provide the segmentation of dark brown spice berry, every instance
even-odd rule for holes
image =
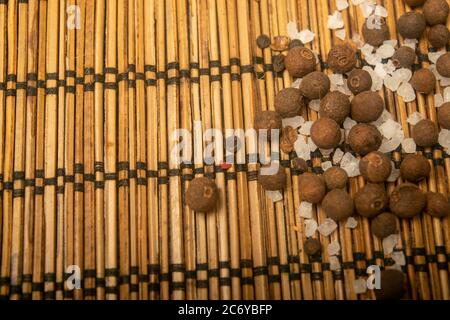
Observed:
[[[408,46],[400,46],[402,47],[398,48],[392,57],[392,61],[395,67],[400,68],[409,68],[414,64],[416,57],[416,55],[415,50]]]
[[[260,168],[259,173],[258,180],[260,184],[265,190],[272,191],[281,190],[285,188],[286,182],[286,175],[284,167],[279,164],[272,163],[273,169],[268,165],[264,166]],[[270,170],[276,170],[276,164],[278,167],[278,171],[274,174],[261,174],[264,173],[271,173]],[[263,172],[263,168],[267,171],[268,172]]]
[[[437,71],[441,76],[449,78],[450,76],[450,52],[448,52],[440,56],[436,62],[436,67]]]
[[[286,68],[291,76],[295,78],[299,78],[303,77],[309,73],[314,71],[316,66],[316,58],[314,54],[310,49],[303,47],[295,47],[290,49],[284,61]]]
[[[347,82],[348,87],[353,94],[356,95],[365,91],[367,91],[371,90],[372,84],[372,78],[370,74],[370,73],[365,70],[361,69],[353,69],[355,70],[351,71],[348,77]]]
[[[413,87],[416,90],[421,93],[428,94],[434,91],[436,84],[436,78],[434,74],[428,69],[423,68],[421,69],[416,71],[412,77],[410,81],[410,83]]]
[[[316,120],[311,127],[311,137],[312,141],[316,144],[316,146],[322,149],[331,149],[336,147],[339,145],[341,138],[341,131],[339,125],[333,120],[329,118],[321,118]]]
[[[426,27],[426,23],[424,15],[421,13],[413,11],[409,11],[402,15],[397,21],[397,25],[398,31],[404,38],[409,39],[416,39],[420,38],[424,31]]]
[[[189,186],[186,192],[186,202],[191,209],[198,212],[208,212],[214,210],[217,204],[219,196],[218,190],[216,185],[214,181],[206,177],[197,177],[192,180],[189,184]]]
[[[423,7],[423,13],[425,17],[427,23],[432,26],[439,24],[446,24],[449,12],[449,6],[446,0],[427,0]]]
[[[273,67],[274,71],[278,73],[278,72],[282,72],[285,68],[285,66],[284,61],[285,57],[283,54],[280,54],[273,56],[273,61],[272,59]]]
[[[450,204],[449,199],[442,194],[433,192],[428,192],[427,195],[427,203],[426,212],[434,217],[440,218],[448,216],[450,213]]]
[[[256,41],[257,45],[260,49],[264,49],[269,47],[271,43],[271,41],[269,37],[267,35],[263,34],[258,36]]]
[[[365,123],[369,123],[375,121],[380,117],[383,112],[384,108],[384,102],[378,93],[371,91],[366,91],[359,94],[354,97],[351,103],[351,116],[354,121]]]
[[[297,47],[303,47],[304,45],[301,40],[297,39],[295,39],[291,41],[289,45],[289,49],[291,49]]]
[[[316,239],[310,238],[305,241],[303,245],[304,249],[304,251],[307,255],[312,256],[317,255],[321,253],[322,249],[320,242]]]
[[[280,91],[275,97],[274,104],[276,110],[282,118],[288,118],[293,117],[299,115],[302,108],[305,107],[305,102],[304,98],[301,94],[300,90],[295,88],[285,88]]]
[[[400,300],[403,296],[405,291],[404,286],[405,278],[402,272],[398,270],[394,269],[386,269],[381,271],[380,278],[380,288],[375,290],[375,295],[377,300]]]
[[[431,167],[426,157],[420,155],[410,154],[405,157],[400,166],[400,172],[403,179],[412,182],[416,183],[420,181],[425,178],[429,178]]]
[[[372,220],[371,225],[371,230],[374,235],[379,238],[382,239],[392,234],[395,234],[397,230],[396,216],[391,213],[386,212],[379,215]]]
[[[330,81],[328,76],[322,72],[318,71],[314,71],[305,76],[302,81],[299,88],[303,96],[304,96],[311,100],[323,98],[330,90]]]
[[[401,218],[411,218],[421,213],[425,207],[426,203],[426,196],[416,185],[408,183],[403,183],[395,188],[395,190],[391,193],[389,205],[392,213],[396,215]]]
[[[412,132],[412,137],[417,145],[423,147],[430,147],[434,145],[438,142],[438,138],[439,134],[437,125],[433,122],[429,120],[425,119],[420,121],[413,127]]]
[[[384,154],[378,151],[375,151],[368,154],[360,160],[359,167],[361,174],[364,178],[366,180],[373,183],[380,183],[386,181],[390,175],[392,170],[391,159]]]
[[[267,133],[267,137],[270,138],[271,134],[271,130],[280,130],[282,126],[282,120],[280,116],[277,112],[268,110],[266,111],[262,111],[257,113],[255,117],[254,125],[255,131],[256,129],[259,134],[259,130],[267,130],[266,133]]]
[[[336,221],[341,221],[349,217],[353,214],[354,208],[353,200],[349,194],[345,191],[341,189],[333,189],[325,196],[322,202],[322,207],[327,216],[332,219]]]
[[[304,201],[315,204],[320,203],[325,195],[326,189],[325,183],[323,178],[312,173],[307,172],[302,174],[299,178],[299,191],[302,201]]]
[[[362,28],[362,32],[365,42],[371,45],[376,47],[382,45],[384,41],[389,40],[390,38],[390,32],[388,27],[384,18],[381,17],[376,20],[369,20],[364,23]]]
[[[421,6],[425,3],[425,0],[405,0],[405,1],[410,7],[414,7]]]
[[[381,145],[382,141],[382,136],[378,129],[374,125],[361,123],[353,126],[349,133],[348,137],[348,141],[353,151],[363,156],[373,151],[378,150]]]
[[[450,33],[448,29],[445,25],[441,24],[439,24],[430,28],[428,32],[428,40],[432,47],[439,48],[445,47],[448,43],[450,38]]]
[[[348,177],[347,172],[343,169],[339,167],[331,167],[325,171],[323,176],[328,190],[337,189],[342,189],[346,188],[348,181]]]
[[[356,193],[354,201],[356,210],[360,215],[368,218],[372,218],[376,216],[382,212],[386,207],[388,203],[388,198],[383,184],[374,184],[368,183],[361,189]]]
[[[320,108],[319,113],[320,117],[325,118],[330,118],[336,121],[340,126],[350,114],[350,101],[348,96],[338,91],[332,91],[327,94],[320,102]]]
[[[356,51],[348,44],[343,44],[339,45],[334,45],[329,52],[327,61],[330,68],[333,72],[338,73],[346,73],[350,71],[355,67],[357,62],[356,55]]]
[[[450,129],[450,102],[446,102],[448,103],[444,103],[438,110],[438,118],[440,126],[445,129]]]
[[[300,158],[294,158],[296,159],[292,160],[293,164],[293,168],[298,171],[299,175],[300,174],[307,172],[308,172],[309,167],[307,163],[304,159]]]

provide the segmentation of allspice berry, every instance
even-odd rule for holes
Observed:
[[[341,131],[339,125],[333,120],[329,118],[321,118],[316,120],[311,127],[311,139],[319,148],[324,149],[332,149],[338,146],[340,142],[341,138]]]
[[[444,47],[448,44],[450,37],[450,32],[446,26],[442,24],[438,24],[430,28],[428,32],[428,40],[431,46],[435,47],[436,48],[440,48]]]
[[[373,183],[380,183],[386,181],[390,175],[392,170],[391,161],[389,157],[379,151],[375,151],[368,154],[362,158],[359,164],[359,167],[361,174],[364,178],[366,180]]]
[[[326,186],[324,180],[321,176],[316,175],[312,173],[306,172],[299,177],[299,191],[302,201],[304,201],[315,204],[320,203],[325,195],[326,191]]]
[[[446,102],[448,103],[444,103],[441,107],[438,108],[438,120],[441,127],[445,129],[450,129],[450,102]]]
[[[298,46],[290,49],[287,55],[284,60],[285,66],[291,76],[295,78],[299,78],[303,77],[309,73],[314,71],[316,66],[316,58],[314,54],[310,49],[303,47]]]
[[[332,91],[327,94],[320,102],[319,114],[321,118],[330,118],[337,122],[339,126],[341,125],[349,115],[350,113],[350,101],[348,96],[338,91]]]
[[[299,175],[300,174],[304,173],[308,171],[309,167],[307,163],[304,159],[300,158],[295,158],[292,162],[293,168],[298,171]]]
[[[401,271],[394,269],[386,269],[381,271],[380,276],[380,289],[374,289],[375,295],[377,300],[400,300],[403,296],[405,291],[404,288],[404,283],[405,279],[404,275]]]
[[[197,177],[192,180],[189,184],[189,186],[186,192],[186,202],[189,207],[193,210],[199,212],[208,212],[214,210],[217,204],[219,198],[219,194],[218,189],[214,181],[206,177]]]
[[[350,71],[355,67],[357,62],[356,55],[356,51],[348,44],[342,44],[340,45],[336,45],[329,51],[327,63],[330,68],[333,72],[343,74],[341,73],[346,73]]]
[[[362,156],[364,156],[369,153],[377,150],[380,148],[382,141],[382,136],[378,129],[374,125],[361,123],[353,126],[349,133],[348,138],[348,142],[352,150]]]
[[[389,40],[390,38],[390,32],[385,19],[386,18],[380,17],[375,20],[367,20],[363,25],[362,30],[362,34],[365,42],[371,45],[376,47],[382,45],[384,41]]]
[[[403,179],[411,182],[416,183],[424,179],[429,177],[431,169],[431,167],[426,157],[420,155],[410,154],[405,157],[400,166],[400,172]]]
[[[348,177],[347,172],[343,169],[339,167],[331,167],[324,172],[323,176],[328,190],[337,189],[345,189],[347,185],[348,181]]]
[[[412,137],[417,145],[423,147],[431,147],[437,143],[439,134],[437,125],[432,121],[427,119],[423,119],[414,126],[412,130]]]
[[[258,180],[261,186],[266,190],[271,191],[275,191],[284,189],[286,184],[286,175],[284,167],[278,164],[278,169],[276,173],[268,172],[262,172],[265,171],[270,171],[273,169],[269,165],[263,166],[259,169]],[[272,162],[272,166],[276,169],[276,165]],[[264,174],[266,173],[273,173],[271,174]]]
[[[318,71],[314,71],[305,76],[302,81],[299,88],[303,96],[304,96],[311,100],[323,98],[330,90],[330,82],[329,78],[325,73]]]
[[[380,117],[383,112],[384,108],[384,102],[378,93],[371,91],[365,91],[355,96],[351,102],[351,115],[352,119],[358,122],[367,123],[374,122]]]
[[[408,46],[400,46],[396,51],[392,57],[392,61],[395,67],[400,68],[410,68],[414,63],[416,59],[416,55],[415,50]]]
[[[264,34],[262,34],[258,36],[256,40],[257,45],[260,49],[264,49],[269,47],[271,43],[271,41],[270,37]]]
[[[289,49],[291,49],[297,47],[303,47],[304,45],[302,41],[298,39],[295,39],[291,40],[291,41],[289,45]]]
[[[423,7],[423,13],[427,23],[432,26],[439,24],[446,24],[450,9],[448,4],[446,0],[427,0]]]
[[[421,93],[428,94],[434,91],[436,84],[436,78],[434,74],[429,69],[423,68],[422,69],[415,71],[410,81],[410,83],[415,90]]]
[[[280,130],[282,127],[282,120],[280,116],[277,112],[268,110],[266,111],[262,111],[257,113],[255,117],[254,125],[254,129],[258,132],[260,131],[258,130],[267,130],[267,135],[269,138],[271,134],[271,130]]]
[[[440,218],[448,216],[450,213],[450,204],[449,199],[442,194],[440,193],[432,192],[428,192],[427,195],[427,201],[426,212],[434,217]]]
[[[405,3],[409,5],[410,7],[414,7],[421,6],[425,3],[425,0],[405,0]]]
[[[369,72],[365,70],[361,69],[353,69],[355,70],[351,71],[348,77],[347,81],[347,85],[351,92],[355,95],[357,95],[362,92],[371,90],[372,84],[372,78]]]
[[[284,61],[285,57],[283,54],[279,54],[274,56],[273,57],[272,63],[274,72],[280,72],[284,71],[285,67]]]
[[[347,192],[342,189],[333,189],[327,194],[325,196],[322,202],[322,207],[327,216],[332,219],[336,221],[342,221],[349,217],[353,214],[354,210],[354,205],[353,200]]]
[[[274,100],[275,109],[282,118],[288,118],[293,117],[299,115],[302,108],[305,107],[305,103],[304,98],[301,94],[300,90],[293,88],[285,88],[278,92]]]
[[[397,230],[396,216],[391,213],[386,212],[379,215],[372,220],[371,225],[371,230],[374,235],[379,238],[382,239],[392,234],[395,234]]]
[[[303,245],[304,251],[308,256],[313,256],[317,255],[321,253],[322,249],[320,242],[316,239],[310,238],[305,241]]]
[[[436,62],[436,67],[437,71],[441,76],[449,78],[450,76],[450,52],[448,52],[440,56]]]
[[[376,216],[381,213],[385,209],[388,204],[388,197],[383,184],[376,184],[368,183],[361,189],[355,194],[354,202],[356,211],[363,217],[372,218]]]
[[[392,213],[396,215],[401,218],[411,218],[421,213],[425,207],[426,203],[426,196],[416,185],[408,183],[403,183],[395,188],[390,196],[389,205]]]
[[[414,11],[410,11],[402,15],[397,21],[397,25],[398,31],[404,38],[409,39],[416,39],[420,38],[424,31],[426,27],[426,22],[424,14]]]

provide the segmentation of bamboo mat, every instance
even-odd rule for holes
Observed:
[[[317,234],[324,248],[332,241],[340,242],[342,271],[331,271],[328,253],[324,251],[321,259],[311,261],[303,251],[304,231],[303,219],[299,215],[298,172],[289,166],[293,155],[281,154],[289,179],[283,201],[274,203],[263,192],[257,182],[257,164],[233,165],[228,169],[218,165],[178,165],[171,160],[170,153],[176,142],[170,135],[177,127],[193,131],[195,121],[200,121],[202,128],[251,128],[256,110],[273,109],[275,93],[293,83],[288,73],[273,73],[271,49],[260,50],[255,44],[259,34],[287,35],[287,22],[296,21],[299,30],[308,28],[317,35],[309,47],[320,53],[321,67],[326,69],[324,58],[333,44],[340,42],[327,27],[328,15],[335,11],[335,1],[319,0],[96,0],[0,0],[0,211],[0,296],[9,299],[374,299],[373,291],[356,295],[353,284],[356,278],[367,278],[366,268],[370,265],[393,265],[392,257],[384,255],[380,240],[370,234],[369,220],[357,216],[358,227],[352,230],[340,224],[338,230],[328,237]],[[406,264],[403,268],[408,280],[408,299],[449,299],[450,237],[450,217],[440,220],[424,214],[411,220],[400,220],[401,240],[395,250],[405,252]],[[217,211],[210,214],[194,213],[185,205],[184,192],[193,176],[213,176],[219,188],[221,199]],[[407,103],[386,88],[380,91],[388,108],[409,137],[408,115],[416,111],[433,120],[437,118],[433,96],[419,95],[415,102]],[[432,165],[431,177],[420,185],[422,189],[447,193],[450,174],[450,159],[441,148],[417,150],[426,155]],[[342,12],[348,39],[360,30],[364,19],[358,7],[351,5]],[[402,1],[376,0],[389,11],[388,22],[392,38],[396,37],[395,19],[407,10]],[[65,282],[73,273],[72,265],[81,269],[81,289],[71,290]],[[321,173],[321,163],[330,159],[314,152],[310,163],[314,172]],[[427,40],[421,39],[419,63],[427,67]],[[349,191],[353,195],[364,183],[362,177],[350,179]],[[327,217],[318,207],[313,215],[320,224]],[[317,119],[317,113],[308,108],[302,115],[305,119]],[[398,167],[403,156],[397,150],[391,156]]]

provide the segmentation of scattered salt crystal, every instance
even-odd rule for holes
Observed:
[[[440,80],[440,84],[442,87],[446,87],[450,86],[450,78],[442,77],[441,75]]]
[[[324,236],[328,236],[336,230],[337,226],[336,222],[333,220],[329,218],[328,218],[316,229]]]
[[[389,61],[385,64],[383,64],[383,67],[385,71],[389,74],[391,74],[396,70],[396,66],[394,64],[392,60],[387,60]]]
[[[352,4],[356,6],[361,4],[367,0],[352,0]]]
[[[404,45],[407,46],[408,46],[415,50],[416,48],[416,44],[417,46],[418,40],[416,39],[405,39],[404,41]]]
[[[384,109],[381,115],[377,120],[372,123],[375,127],[379,127],[380,126],[385,122],[390,119],[393,119],[392,115],[385,109]]]
[[[313,152],[317,150],[318,148],[316,144],[315,144],[311,138],[308,139],[308,145],[311,153],[312,152]]]
[[[400,81],[399,81],[395,78],[393,76],[387,75],[384,79],[384,83],[385,87],[392,91],[393,92],[397,91],[400,85]]]
[[[416,96],[415,92],[413,88],[410,83],[406,82],[405,82],[401,84],[397,91],[398,94],[403,98],[404,102],[411,102],[415,100]]]
[[[344,122],[343,125],[344,129],[350,130],[351,128],[357,124],[357,122],[352,119],[348,117],[347,117]]]
[[[385,44],[384,44],[379,47],[376,52],[381,58],[385,59],[389,58],[393,56],[395,52],[394,46],[389,43]]]
[[[438,141],[441,146],[447,149],[450,149],[450,130],[446,129],[441,129],[441,132],[440,130]]]
[[[289,118],[284,118],[282,119],[282,123],[283,127],[289,126],[295,129],[299,128],[305,121],[303,117],[301,116],[297,116]]]
[[[401,124],[391,119],[386,120],[381,126],[378,127],[379,130],[386,139],[391,139],[395,135],[397,131],[402,129]]]
[[[399,235],[397,234],[392,234],[382,240],[383,251],[385,255],[388,255],[392,253],[399,239]]]
[[[316,100],[311,100],[308,105],[310,109],[312,109],[314,111],[319,112],[320,106],[320,99],[314,99]]]
[[[406,261],[405,256],[403,251],[393,251],[391,255],[392,258],[395,262],[397,264],[401,266],[402,266],[406,265]]]
[[[442,81],[442,76],[438,73],[437,68],[435,64],[430,64],[432,65],[429,65],[428,69],[435,75],[436,79],[440,81],[441,79]]]
[[[352,217],[349,217],[346,222],[346,225],[345,226],[350,229],[353,229],[357,227],[358,223],[356,219]]]
[[[395,182],[397,180],[400,175],[400,170],[396,168],[395,169],[395,165],[393,161],[391,161],[391,166],[392,168],[390,176],[387,179],[388,182]]]
[[[333,149],[321,149],[319,148],[320,151],[323,157],[327,157],[335,150]]]
[[[313,236],[318,228],[318,225],[316,220],[312,219],[306,219],[304,220],[305,230],[305,236],[308,238]]]
[[[376,54],[367,54],[366,56],[365,54],[365,59],[368,64],[374,66],[377,64],[382,62],[382,58]]]
[[[352,39],[352,40],[358,49],[360,49],[364,46],[364,42],[361,36],[362,35],[357,34],[353,34]]]
[[[328,253],[330,256],[334,256],[338,254],[339,253],[341,248],[339,243],[337,242],[339,241],[333,241],[329,243],[328,248]]]
[[[388,15],[388,11],[383,6],[379,5],[378,4],[375,8],[374,14],[377,16],[386,18]]]
[[[362,294],[366,292],[367,290],[367,283],[365,279],[361,278],[357,279],[356,278],[353,282],[353,287],[355,294]]]
[[[360,7],[362,11],[363,16],[366,18],[370,17],[370,16],[373,12],[375,8],[376,7],[372,4],[366,3],[368,2],[363,2],[360,6]]]
[[[277,202],[282,200],[283,198],[283,196],[281,192],[279,191],[273,191],[265,190],[266,194],[273,202]]]
[[[300,78],[296,79],[292,84],[291,87],[299,89],[297,88],[299,88],[302,81],[302,78]]]
[[[382,43],[385,45],[389,45],[393,47],[395,47],[397,44],[398,43],[397,40],[386,40]]]
[[[342,150],[339,148],[337,148],[334,153],[333,156],[333,162],[334,164],[338,164],[341,160],[344,154]]]
[[[342,40],[345,40],[346,38],[346,31],[343,27],[343,29],[340,29],[335,32],[336,37]]]
[[[312,217],[312,203],[306,202],[307,201],[302,201],[300,204],[299,211],[300,217],[306,218],[307,219],[311,219]]]
[[[330,270],[333,271],[337,271],[341,270],[341,266],[339,260],[336,256],[330,256]]]
[[[371,90],[374,91],[378,91],[382,88],[383,84],[383,79],[380,78],[374,71],[370,66],[365,66],[364,65],[363,70],[365,70],[371,75],[372,81],[372,86]]]
[[[315,36],[315,33],[308,29],[303,29],[305,30],[300,31],[298,35],[298,39],[303,43],[305,44],[310,42],[314,40]]]
[[[448,87],[444,89],[443,94],[443,99],[444,103],[449,102],[450,100],[450,87]]]
[[[349,7],[348,1],[346,0],[336,0],[336,9],[340,11],[341,11]]]
[[[306,161],[311,159],[311,156],[309,147],[302,137],[299,137],[294,144],[294,148],[296,153],[298,157],[303,159]]]
[[[404,152],[407,153],[415,153],[416,149],[416,145],[414,141],[414,139],[410,138],[405,138],[402,143],[402,147]]]
[[[366,56],[367,55],[372,54],[372,53],[374,49],[374,47],[367,43],[362,47],[361,48],[361,53]]]
[[[340,164],[342,169],[346,171],[348,176],[350,177],[354,177],[360,175],[359,166],[359,159],[355,158],[351,153],[347,152],[343,156]]]
[[[411,79],[412,75],[412,71],[410,69],[404,68],[400,68],[392,73],[392,75],[399,83],[403,82],[407,82]]]
[[[329,77],[331,85],[337,85],[335,86],[343,85],[344,83],[343,75],[341,74],[330,74]]]
[[[324,171],[325,171],[330,168],[332,167],[332,162],[330,161],[326,161],[322,163],[321,166]]]
[[[441,107],[444,102],[444,100],[442,94],[438,93],[434,95],[434,103],[436,108]]]
[[[310,134],[311,127],[313,123],[313,121],[307,121],[302,124],[300,129],[299,132],[302,135],[309,136]]]
[[[428,59],[429,59],[431,63],[435,64],[437,62],[438,58],[444,54],[445,54],[445,51],[439,51],[435,52],[429,52],[428,55]]]
[[[328,28],[331,29],[340,29],[344,27],[344,22],[342,16],[342,15],[339,11],[335,11],[333,14],[328,16]]]
[[[387,75],[387,73],[385,69],[384,70],[384,65],[381,63],[377,63],[374,70],[377,75],[381,78],[384,79]]]
[[[410,114],[407,119],[407,122],[412,125],[416,125],[419,121],[423,120],[424,118],[422,114],[418,112],[413,112],[415,113]]]
[[[288,36],[292,39],[295,39],[297,36],[298,31],[296,23],[292,21],[290,21],[287,25],[287,32]]]
[[[378,151],[382,152],[383,153],[388,153],[393,151],[397,149],[400,145],[404,138],[404,134],[402,130],[398,130],[391,139],[383,139],[383,141]]]

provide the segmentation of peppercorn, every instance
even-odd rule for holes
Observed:
[[[409,154],[405,157],[400,166],[400,172],[403,179],[412,182],[416,183],[425,178],[429,178],[431,167],[427,159],[422,155]]]
[[[300,158],[296,158],[292,161],[293,163],[293,168],[298,171],[299,175],[300,174],[304,173],[308,171],[309,167],[307,163],[304,159]]]
[[[450,213],[450,206],[449,199],[444,196],[443,194],[434,192],[428,192],[427,195],[427,203],[426,212],[434,217],[440,218],[448,216]]]
[[[277,51],[283,51],[287,50],[290,42],[290,38],[286,36],[275,36],[270,46],[272,50]]]
[[[385,18],[379,16],[375,21],[371,20],[367,20],[363,25],[362,30],[363,37],[366,43],[376,47],[382,45],[384,41],[391,39],[390,38],[390,32],[386,22]]]
[[[288,118],[293,117],[299,115],[302,108],[305,107],[305,102],[304,98],[301,94],[300,90],[295,88],[285,88],[278,92],[278,93],[275,97],[274,102],[275,108],[279,115],[283,118]]]
[[[365,91],[355,96],[351,102],[351,115],[352,119],[358,122],[367,123],[374,122],[380,117],[383,112],[384,108],[384,102],[378,93],[371,91]]]
[[[421,93],[428,94],[435,90],[436,82],[436,78],[434,74],[428,69],[423,68],[421,69],[416,71],[412,77],[410,81],[410,83],[414,89]]]
[[[425,0],[405,0],[405,1],[410,7],[414,7],[421,6],[425,3]]]
[[[291,49],[297,47],[303,47],[304,45],[301,40],[297,39],[293,39],[290,43],[289,45],[289,49]]]
[[[206,177],[197,177],[192,180],[189,184],[189,186],[186,192],[186,202],[189,207],[193,210],[199,212],[208,212],[214,210],[217,204],[219,198],[219,194],[218,189],[214,181]]]
[[[416,39],[420,38],[424,31],[426,27],[426,23],[425,19],[424,14],[414,11],[410,11],[402,15],[397,21],[397,25],[398,31],[404,38],[411,39]]]
[[[258,36],[256,41],[257,45],[260,49],[264,49],[269,47],[271,43],[271,41],[269,37],[267,35],[263,34]]]
[[[291,126],[287,126],[282,129],[282,132],[280,142],[280,149],[285,153],[289,153],[293,151],[294,147],[294,145],[298,137],[298,135],[297,130],[291,127]]]
[[[315,204],[320,203],[325,195],[326,191],[326,186],[323,177],[308,172],[304,172],[299,178],[299,191],[302,201],[304,201]]]
[[[450,38],[450,32],[446,26],[442,24],[438,24],[430,28],[428,32],[428,40],[432,47],[439,48],[445,47],[448,43]]]
[[[328,190],[337,189],[342,189],[346,188],[348,181],[348,177],[347,172],[343,169],[339,167],[331,167],[325,171],[323,176]]]
[[[405,291],[404,288],[404,284],[405,278],[402,272],[398,270],[394,269],[386,269],[381,271],[380,276],[380,287],[375,289],[375,295],[377,300],[400,300],[403,296]]]
[[[322,249],[320,242],[318,240],[311,238],[305,241],[303,245],[304,249],[304,252],[309,256],[313,256],[317,255],[321,253]]]
[[[396,216],[391,213],[386,212],[379,215],[372,220],[371,225],[371,230],[374,235],[379,238],[382,239],[392,234],[395,234],[397,230]]]
[[[450,76],[450,52],[447,52],[439,57],[436,62],[436,69],[439,74],[444,77],[449,78]]]
[[[355,194],[355,199],[354,199],[356,211],[363,217],[372,218],[376,216],[382,212],[386,207],[388,203],[388,198],[383,184],[376,184],[368,183],[361,189]]]
[[[389,205],[392,213],[396,215],[401,218],[411,218],[421,213],[425,207],[426,203],[426,196],[416,185],[408,183],[403,183],[395,188],[390,196]]]
[[[327,94],[320,102],[320,106],[319,113],[320,117],[324,117],[334,119],[340,126],[348,116],[350,112],[350,101],[348,96],[338,91],[332,91]]]
[[[282,72],[285,68],[284,61],[285,56],[282,54],[278,54],[273,57],[273,62],[272,60],[273,66],[274,71],[278,73],[278,72]]]
[[[351,92],[355,95],[356,95],[365,91],[367,91],[371,90],[372,84],[372,78],[370,74],[370,73],[365,70],[361,69],[353,69],[355,70],[351,71],[348,77],[347,81],[347,85]]]
[[[446,0],[427,0],[423,7],[423,13],[427,23],[432,26],[439,24],[446,24],[448,16],[450,9],[448,4]]]
[[[359,167],[361,174],[364,178],[366,180],[373,183],[380,183],[386,181],[390,175],[392,170],[391,161],[386,155],[378,151],[373,151],[362,158],[359,164]]]
[[[408,46],[400,46],[396,51],[392,57],[392,61],[395,67],[400,68],[409,68],[414,64],[416,57],[416,55],[415,50]]]
[[[423,147],[430,147],[434,145],[438,142],[438,138],[439,134],[437,125],[433,122],[427,119],[423,119],[414,126],[412,130],[412,137],[417,145]]]
[[[323,98],[330,90],[330,81],[328,76],[322,72],[318,71],[314,71],[305,76],[302,81],[299,88],[303,96],[304,96],[311,100]]]
[[[348,44],[342,44],[340,45],[336,45],[329,51],[327,63],[330,68],[333,72],[343,74],[341,73],[346,73],[350,71],[355,67],[357,62],[356,55],[356,51]]]
[[[353,200],[349,194],[345,191],[341,189],[333,189],[327,194],[325,196],[322,202],[322,207],[327,216],[332,219],[336,221],[341,221],[349,217],[353,214],[354,208]]]
[[[445,129],[450,129],[450,102],[445,102],[438,110],[438,120],[441,127]]]
[[[354,126],[351,129],[348,136],[348,142],[353,151],[363,156],[371,152],[379,149],[381,145],[382,141],[382,136],[378,129],[374,125],[361,123]]]
[[[258,180],[261,186],[266,190],[271,191],[275,191],[284,189],[286,184],[286,175],[284,167],[279,164],[272,163],[272,165],[266,165],[261,167],[259,171]],[[276,173],[271,172],[272,170],[276,170],[276,166],[278,166]]]
[[[271,136],[271,130],[280,130],[282,126],[282,120],[280,116],[277,112],[268,110],[266,111],[262,111],[257,113],[255,117],[254,126],[255,130],[259,133],[259,130],[266,130],[267,136],[269,139]]]
[[[303,77],[309,73],[314,71],[316,66],[316,58],[314,54],[310,49],[303,47],[298,46],[293,48],[289,50],[287,55],[284,60],[285,66],[291,76],[295,78],[299,78]]]
[[[341,138],[341,131],[339,125],[333,120],[329,118],[321,118],[316,120],[311,127],[311,139],[319,148],[324,149],[332,149],[338,146],[340,142]]]

